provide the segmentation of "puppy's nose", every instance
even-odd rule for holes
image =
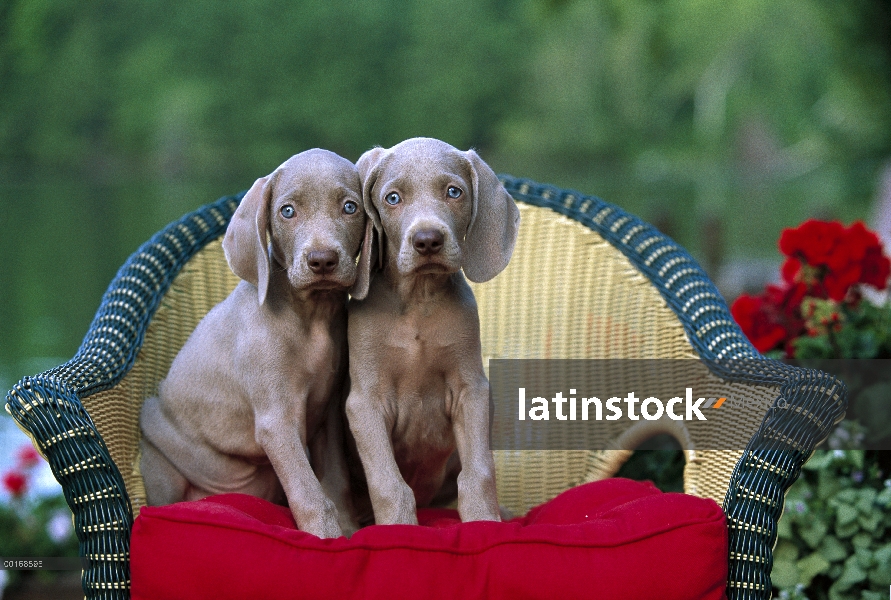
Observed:
[[[412,244],[416,251],[423,256],[431,255],[437,253],[442,249],[444,240],[443,234],[436,230],[422,230],[415,233],[412,237]]]
[[[332,272],[338,264],[339,260],[338,254],[332,250],[317,250],[308,252],[306,260],[309,268],[314,274],[327,274]]]

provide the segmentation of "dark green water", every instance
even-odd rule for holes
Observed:
[[[131,253],[165,225],[186,213],[223,195],[240,191],[239,186],[213,185],[147,185],[91,186],[78,181],[54,181],[42,179],[16,185],[0,184],[0,388],[6,390],[24,375],[32,375],[66,360],[74,355],[112,278]]]

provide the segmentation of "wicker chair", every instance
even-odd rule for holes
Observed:
[[[738,328],[713,284],[683,248],[637,218],[597,198],[503,175],[500,179],[519,204],[523,220],[516,250],[508,268],[494,280],[475,288],[481,316],[484,358],[688,358],[701,384],[718,394],[734,393],[765,400],[773,408],[745,413],[757,433],[735,444],[716,445],[714,440],[697,440],[693,429],[679,437],[686,456],[684,491],[720,502],[726,514],[729,531],[729,598],[769,598],[773,548],[785,493],[816,446],[845,415],[845,388],[839,381],[819,372],[789,366],[760,357]],[[163,229],[132,255],[113,280],[77,355],[67,363],[36,376],[23,378],[7,395],[6,408],[47,459],[74,514],[81,554],[91,561],[82,576],[87,598],[129,598],[129,534],[145,494],[138,468],[138,416],[143,398],[154,393],[179,349],[202,316],[238,283],[226,264],[219,241],[241,197],[233,195],[202,208]],[[646,431],[620,435],[619,450],[496,450],[500,502],[519,513],[571,486],[614,474],[638,441],[654,432]],[[738,451],[696,450],[700,448],[739,447]],[[721,435],[739,435],[740,428]]]

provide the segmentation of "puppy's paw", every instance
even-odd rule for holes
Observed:
[[[341,514],[339,520],[339,525],[345,537],[350,538],[360,527],[358,520],[351,516]]]
[[[338,522],[338,514],[332,502],[328,501],[317,510],[308,511],[302,515],[294,515],[300,530],[317,536],[321,538],[336,538],[343,535],[342,529]]]
[[[375,523],[380,524],[417,524],[416,502],[414,494],[409,486],[402,482],[394,487],[393,491],[380,498],[378,506],[375,510]]]
[[[494,475],[482,474],[478,475],[465,470],[458,476],[458,509],[462,522],[475,521],[501,521],[502,517],[495,490],[495,484]]]
[[[502,505],[499,505],[499,514],[502,521],[508,521],[516,517],[514,513],[508,508]]]

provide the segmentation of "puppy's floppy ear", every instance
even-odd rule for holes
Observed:
[[[238,277],[255,285],[258,290],[258,300],[261,305],[265,302],[270,276],[270,263],[267,232],[269,206],[275,174],[258,179],[246,194],[234,214],[227,228],[222,244],[226,259],[231,269]]]
[[[351,297],[360,300],[364,299],[367,295],[369,287],[371,274],[371,265],[373,264],[376,245],[373,242],[375,233],[373,223],[371,219],[367,217],[364,236],[360,252],[361,252],[357,268],[357,275],[356,280],[350,291]]]
[[[517,237],[520,219],[520,213],[513,199],[504,188],[491,168],[472,149],[464,153],[470,164],[473,202],[471,221],[466,234],[463,246],[464,259],[463,270],[468,279],[475,282],[484,282],[493,278],[507,266],[513,251]]]
[[[378,211],[373,201],[373,189],[379,175],[381,163],[388,150],[381,147],[375,147],[364,153],[359,159],[356,164],[361,179],[363,203],[366,214],[373,227],[374,236],[371,241],[372,249],[368,254],[369,258],[376,251],[378,262],[377,267],[381,268],[383,259],[383,230]],[[363,257],[365,252],[363,243]],[[373,264],[369,261],[369,267]],[[363,276],[360,271],[359,277]]]

